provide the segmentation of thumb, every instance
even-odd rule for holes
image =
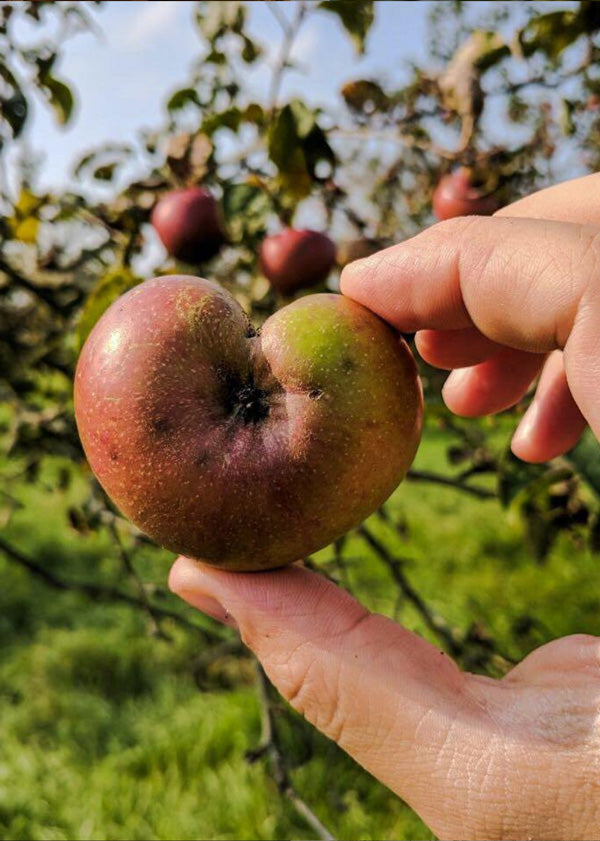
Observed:
[[[473,738],[473,729],[482,731],[480,706],[470,697],[465,676],[443,652],[383,616],[370,613],[350,595],[322,577],[298,565],[266,573],[239,574],[213,569],[183,557],[177,560],[170,574],[170,588],[193,606],[238,627],[245,644],[256,654],[272,682],[296,709],[373,774],[409,802],[429,823],[436,823],[432,810],[445,808],[435,789],[435,779],[441,780],[440,753],[451,761],[449,742],[456,745]]]

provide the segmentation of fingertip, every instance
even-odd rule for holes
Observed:
[[[536,448],[535,435],[535,430],[539,413],[539,406],[534,400],[530,405],[519,423],[511,441],[511,451],[518,458],[523,461],[531,463],[539,463],[545,460]]]
[[[343,268],[340,277],[340,291],[347,296],[359,301],[361,300],[362,287],[367,276],[370,271],[373,264],[373,256],[354,261]]]
[[[168,587],[174,594],[179,595],[189,589],[187,585],[188,581],[193,583],[195,578],[195,572],[194,568],[195,562],[190,559],[180,555],[173,564],[170,570],[168,578]]]
[[[522,418],[513,436],[510,448],[518,458],[531,463],[542,463],[568,452],[578,441],[586,426],[586,421],[574,400],[567,381],[561,352],[556,351],[547,359],[538,384],[535,397]]]

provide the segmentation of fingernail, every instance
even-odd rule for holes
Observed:
[[[452,399],[452,396],[455,391],[460,391],[468,380],[470,376],[471,368],[462,368],[460,369],[454,369],[447,378],[442,388],[442,396],[445,402]]]
[[[213,597],[196,591],[190,593],[184,590],[176,593],[181,598],[206,615],[219,622],[233,628],[238,629],[238,626],[233,616]]]
[[[237,629],[237,623],[229,611],[213,596],[205,592],[206,582],[206,576],[202,574],[200,566],[186,559],[180,558],[171,570],[169,577],[169,587],[172,592],[203,613],[221,623]]]
[[[528,408],[525,414],[521,420],[512,438],[511,448],[519,448],[530,443],[534,430],[539,412],[539,408],[534,400]]]

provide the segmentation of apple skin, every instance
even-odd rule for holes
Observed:
[[[435,189],[433,196],[433,210],[437,219],[441,221],[461,216],[476,215],[492,215],[500,206],[496,198],[491,195],[484,195],[479,188],[472,183],[472,173],[466,168],[462,168],[443,176]]]
[[[168,253],[177,259],[192,264],[197,264],[209,259],[217,254],[225,239],[217,203],[210,191],[200,186],[170,191],[164,195],[157,203],[152,211],[151,222]]]
[[[265,276],[276,290],[285,295],[290,295],[303,288],[308,288],[323,282],[329,274],[335,263],[336,257],[336,246],[326,234],[308,229],[286,228],[279,233],[267,236],[262,242],[260,252],[260,265]]]
[[[75,409],[79,434],[91,468],[112,500],[145,534],[172,551],[228,569],[243,571],[276,568],[309,555],[354,527],[383,503],[401,480],[414,458],[421,432],[422,394],[414,360],[404,341],[366,308],[339,294],[305,296],[270,316],[258,335],[233,296],[212,281],[186,276],[167,276],[147,281],[119,298],[95,325],[81,353],[75,376]]]

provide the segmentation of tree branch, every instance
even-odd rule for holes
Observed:
[[[457,639],[447,622],[439,615],[433,612],[409,582],[404,573],[401,560],[392,556],[385,544],[371,532],[364,524],[357,529],[358,533],[387,566],[406,599],[414,606],[423,619],[426,625],[435,635],[452,655],[456,656],[461,654],[464,648],[462,642]]]
[[[264,755],[268,758],[271,772],[280,793],[288,799],[297,812],[315,833],[314,837],[326,841],[335,841],[335,838],[296,791],[292,783],[282,747],[276,727],[271,685],[261,665],[257,661],[256,665],[257,677],[257,692],[261,706],[262,718],[262,733],[260,745],[246,754],[247,760],[252,763]]]
[[[160,623],[160,615],[150,601],[143,581],[138,574],[129,553],[124,545],[115,523],[115,518],[112,518],[108,526],[108,529],[115,542],[119,556],[127,573],[134,583],[139,593],[141,605],[147,613],[154,632],[157,636],[163,639],[171,639],[163,630]]]
[[[406,479],[414,481],[421,481],[433,483],[455,488],[480,499],[498,499],[497,493],[465,482],[458,479],[428,471],[410,469],[406,475]]]
[[[121,602],[136,608],[146,608],[145,604],[137,598],[114,587],[90,582],[69,581],[51,572],[18,549],[0,537],[0,551],[10,560],[26,569],[51,588],[65,592],[78,592],[94,600],[113,602]],[[187,629],[203,635],[210,643],[223,641],[223,634],[200,627],[174,611],[153,606],[153,612],[162,618],[170,620]]]
[[[276,17],[282,27],[284,36],[278,60],[274,68],[268,99],[271,112],[276,108],[280,88],[283,76],[289,65],[289,60],[294,41],[297,35],[307,11],[307,5],[305,0],[301,0],[298,4],[296,14],[293,20],[284,24],[281,18],[281,14],[279,10],[275,13],[274,8],[275,4],[268,3],[268,7]]]

